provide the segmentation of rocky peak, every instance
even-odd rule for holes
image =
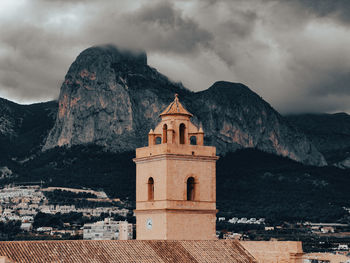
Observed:
[[[3,136],[10,136],[15,133],[16,127],[17,118],[16,117],[17,114],[14,108],[16,107],[11,107],[13,103],[5,99],[0,98],[0,135]]]
[[[145,52],[141,51],[135,51],[120,49],[112,45],[106,45],[102,46],[98,46],[89,48],[85,50],[78,56],[76,60],[72,65],[82,65],[83,63],[87,63],[91,66],[109,61],[118,65],[123,65],[120,67],[125,67],[125,70],[130,69],[134,69],[138,66],[142,66],[147,65],[147,56]]]
[[[133,150],[137,147],[146,145],[148,131],[157,124],[159,115],[173,99],[174,94],[178,93],[182,103],[194,115],[193,122],[198,124],[202,123],[206,135],[205,139],[208,144],[217,146],[219,154],[245,147],[250,147],[285,156],[295,160],[310,164],[325,165],[323,157],[302,134],[293,129],[269,104],[243,84],[219,81],[205,91],[194,93],[186,89],[180,84],[172,82],[166,77],[147,65],[146,54],[121,51],[117,48],[112,46],[103,46],[90,48],[82,52],[71,66],[62,85],[59,100],[59,109],[55,125],[51,131],[45,143],[44,150],[57,146],[94,143],[116,151]]]

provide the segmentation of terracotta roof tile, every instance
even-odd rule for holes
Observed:
[[[59,262],[63,263],[68,262],[83,263],[132,262],[149,263],[153,262],[172,263],[179,262],[184,263],[191,262],[195,263],[214,262],[233,262],[240,263],[257,262],[237,241],[233,240],[192,241],[158,241],[154,240],[150,241],[132,240],[127,241],[107,240],[100,241],[78,240],[68,240],[64,241],[18,241],[0,242],[0,256],[6,256],[15,262],[23,263],[28,262],[34,263]]]
[[[179,114],[182,115],[186,115],[192,117],[193,115],[185,109],[183,105],[179,102],[178,95],[179,94],[175,94],[175,98],[173,102],[160,114],[160,116],[169,115],[175,115]]]

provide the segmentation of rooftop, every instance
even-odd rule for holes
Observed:
[[[190,241],[160,241],[130,240],[126,241],[110,240],[66,240],[62,241],[24,241],[0,242],[0,257],[5,256],[15,262],[29,262],[33,263],[40,262],[71,262],[80,263],[93,262],[97,263],[102,262],[173,262],[199,262],[233,262],[240,263],[257,262],[237,241],[233,240]]]
[[[178,95],[179,94],[175,94],[175,98],[173,102],[160,114],[160,116],[169,115],[186,115],[192,117],[193,115],[185,109],[183,105],[179,102]]]

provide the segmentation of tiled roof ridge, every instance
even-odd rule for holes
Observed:
[[[217,243],[215,242],[221,243],[225,242],[232,243],[239,243],[239,241],[232,239],[227,239],[207,240],[199,240],[195,239],[187,240],[165,240],[161,239],[149,240],[138,240],[134,239],[130,240],[85,240],[81,239],[75,240],[59,240],[51,239],[49,240],[24,240],[4,241],[0,241],[0,243],[52,243],[79,242],[130,242],[163,242],[167,243],[172,242],[184,242],[182,243],[191,242],[199,242],[197,243],[206,242],[212,242]]]
[[[212,242],[216,243],[216,242],[220,243],[224,242],[231,243],[239,243],[239,241],[232,239],[227,239],[207,240],[199,240],[195,239],[187,240],[165,240],[161,239],[149,240],[138,240],[134,239],[130,240],[85,240],[81,239],[75,240],[59,240],[51,239],[49,240],[24,240],[4,241],[0,241],[0,243],[52,243],[79,242],[130,242],[163,242],[167,243],[172,242],[184,242],[182,243],[189,242],[199,242],[197,243],[206,242]]]

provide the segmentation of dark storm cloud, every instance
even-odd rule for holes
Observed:
[[[235,40],[235,46],[239,48],[241,53],[237,54],[226,47],[225,53],[235,54],[234,58],[237,62],[230,69],[242,80],[276,107],[283,112],[289,112],[350,111],[350,87],[349,82],[350,62],[350,38],[347,33],[349,29],[347,25],[339,26],[338,22],[341,14],[341,19],[345,22],[345,12],[341,13],[341,9],[346,7],[346,2],[335,4],[327,14],[326,7],[319,5],[311,6],[312,1],[302,1],[296,5],[296,1],[262,1],[263,5],[255,4],[259,1],[252,1],[249,6],[257,13],[252,33],[248,36],[249,41]],[[309,8],[305,8],[305,4],[310,4]],[[229,6],[235,4],[226,2]],[[248,69],[244,66],[248,62]],[[325,12],[319,13],[322,8]],[[313,1],[318,3],[323,1]]]
[[[180,10],[174,8],[172,4],[165,2],[161,2],[154,6],[141,8],[137,11],[129,16],[130,17],[129,21],[135,25],[140,25],[140,26],[144,32],[152,32],[151,35],[155,38],[154,40],[152,49],[159,50],[157,49],[179,53],[190,53],[196,51],[200,46],[207,47],[212,39],[212,34],[209,32],[200,28],[198,24],[188,17],[184,17]]]
[[[348,84],[350,80],[350,37],[348,33],[350,17],[350,1],[330,0],[317,1],[301,0],[225,0],[157,1],[147,0],[133,1],[52,0],[36,0],[28,2],[3,0],[7,9],[0,12],[0,95],[19,101],[37,101],[56,98],[68,67],[82,50],[93,45],[111,43],[122,47],[146,50],[150,64],[176,81],[182,81],[189,89],[202,90],[209,87],[215,80],[226,80],[244,83],[282,112],[325,111],[350,111],[350,88]]]
[[[323,95],[330,95],[334,94],[345,95],[350,95],[350,72],[344,72],[338,71],[336,72],[332,72],[328,73],[326,78],[324,79],[323,83],[319,83],[317,90],[317,93],[322,96]]]
[[[183,15],[183,13],[172,4],[167,2],[156,2],[152,5],[144,4],[132,11],[121,13],[115,12],[114,9],[104,9],[94,18],[88,22],[87,31],[86,35],[94,36],[101,42],[112,42],[126,47],[138,49],[144,49],[148,51],[161,52],[168,52],[178,54],[185,54],[197,52],[200,48],[209,46],[212,37],[211,33],[203,29],[193,20]]]
[[[321,17],[331,16],[338,19],[343,22],[348,23],[350,23],[350,1],[346,0],[323,0],[319,1],[315,0],[298,0],[295,2],[297,2],[309,11],[312,12]]]

